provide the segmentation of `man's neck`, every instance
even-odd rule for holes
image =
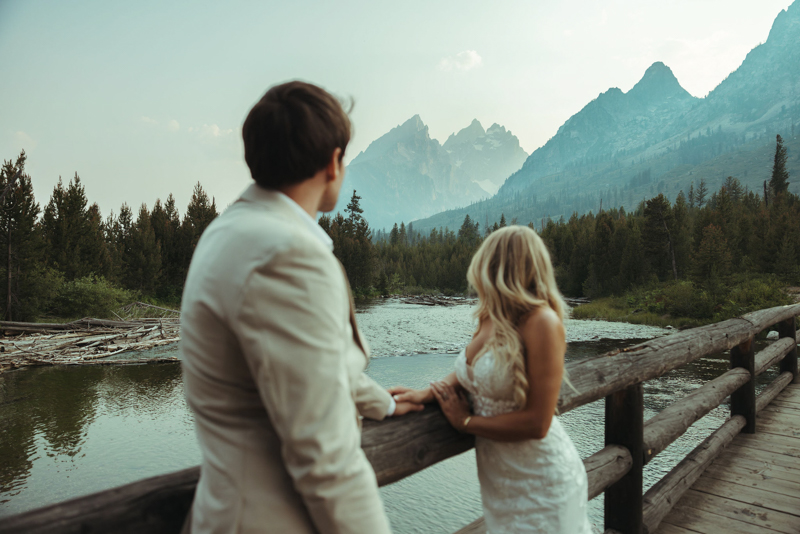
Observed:
[[[307,180],[298,184],[294,184],[278,189],[295,202],[306,212],[312,217],[316,218],[319,208],[324,190],[317,185],[313,180]]]

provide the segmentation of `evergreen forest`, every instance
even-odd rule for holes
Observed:
[[[709,191],[703,179],[678,194],[673,204],[663,193],[640,203],[634,211],[614,208],[558,220],[535,221],[550,251],[561,291],[569,297],[589,297],[596,302],[576,309],[576,315],[658,323],[658,317],[680,318],[690,325],[738,315],[749,310],[789,302],[784,287],[800,285],[800,198],[788,191],[787,152],[777,136],[772,177],[760,191],[749,190],[731,175],[717,191]],[[30,176],[25,173],[26,156],[23,151],[15,161],[6,161],[0,170],[0,296],[5,320],[19,321],[111,315],[116,307],[136,299],[177,306],[192,253],[202,232],[219,213],[214,202],[198,183],[182,218],[172,196],[135,211],[125,204],[104,218],[97,204],[90,204],[77,173],[66,185],[59,181],[43,209],[35,200]],[[415,293],[461,294],[467,292],[466,273],[470,260],[485,236],[507,224],[526,224],[533,228],[534,221],[501,220],[485,228],[467,215],[458,229],[435,228],[424,234],[401,222],[388,232],[372,230],[364,218],[357,192],[353,192],[344,213],[322,216],[318,222],[334,241],[334,252],[344,266],[356,297],[368,297]]]

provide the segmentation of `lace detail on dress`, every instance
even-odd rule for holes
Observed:
[[[500,442],[478,437],[476,441],[476,453],[483,505],[488,534],[532,533],[565,534],[592,534],[587,515],[588,486],[584,466],[571,440],[555,416],[548,433],[544,439],[513,442]],[[519,408],[513,399],[513,376],[511,370],[496,369],[493,353],[488,352],[476,361],[472,367],[467,365],[463,350],[456,361],[456,374],[460,383],[468,392],[476,415],[491,417],[511,412]]]

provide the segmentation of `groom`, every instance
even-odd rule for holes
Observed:
[[[251,110],[243,126],[245,159],[255,183],[206,229],[194,253],[183,293],[181,350],[187,401],[194,413],[196,431],[202,453],[201,476],[196,490],[190,524],[192,533],[390,533],[374,474],[360,446],[360,416],[378,419],[421,409],[421,405],[399,403],[363,373],[370,352],[357,327],[347,279],[332,251],[332,241],[315,221],[317,213],[334,209],[344,177],[343,156],[350,138],[350,121],[337,100],[321,88],[299,81],[272,87]]]

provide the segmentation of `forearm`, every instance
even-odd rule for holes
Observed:
[[[429,386],[421,390],[424,396],[421,402],[426,403],[430,403],[436,401],[431,387]],[[452,387],[460,386],[455,372],[452,372],[441,380],[440,382],[443,382]]]
[[[552,421],[552,415],[548,416],[525,410],[521,410],[492,417],[470,416],[467,426],[459,428],[461,431],[492,440],[509,442],[533,439],[541,439],[546,436]]]

